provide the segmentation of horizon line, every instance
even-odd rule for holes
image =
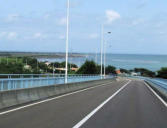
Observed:
[[[60,52],[62,51],[57,52],[53,52],[43,51],[6,51],[8,50],[4,51],[6,50],[2,51],[0,49],[0,53],[6,53],[4,52],[13,53],[53,53],[51,54],[56,53],[66,54],[64,53],[66,52]],[[152,53],[120,53],[122,52],[118,53],[117,52],[113,53],[108,53],[110,52],[106,53],[107,54],[117,54],[124,55],[122,54],[129,55],[163,55],[161,56],[165,55],[163,56],[167,55],[167,54],[163,54],[157,53],[158,54]],[[71,55],[71,53],[80,54],[102,54],[100,52],[96,53],[97,52],[69,52]]]

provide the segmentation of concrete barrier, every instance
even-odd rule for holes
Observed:
[[[111,79],[101,80],[89,81],[85,82],[71,83],[67,84],[63,84],[48,86],[38,87],[25,89],[21,89],[8,91],[4,91],[0,92],[0,109],[4,109],[5,108],[14,106],[35,101],[45,99],[54,96],[56,96],[71,92],[86,88],[95,86],[106,83],[113,81],[115,81],[115,79],[113,78]]]
[[[8,91],[4,91],[6,92],[1,93],[1,100],[3,101],[1,101],[3,105],[2,107],[5,108],[7,107],[16,105],[16,102],[18,105],[17,95],[16,91],[11,91],[13,92]]]

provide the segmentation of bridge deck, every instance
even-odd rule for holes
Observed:
[[[16,111],[11,112],[4,114],[0,113],[0,127],[3,128],[69,128],[75,126],[75,128],[79,127],[88,128],[167,128],[167,109],[165,105],[156,97],[142,81],[134,80],[127,84],[128,81],[121,81],[112,83],[78,92],[70,95],[57,98],[50,101],[23,108]],[[91,112],[97,108],[98,106],[99,110],[89,116]],[[100,107],[99,106],[100,105],[110,97],[111,98]]]

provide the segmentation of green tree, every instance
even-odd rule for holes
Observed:
[[[167,79],[167,67],[165,67],[161,68],[158,72],[158,75],[156,76]]]
[[[147,69],[141,68],[135,68],[134,71],[136,72],[140,72],[142,76],[149,77],[155,77],[155,72],[151,71]]]
[[[125,73],[129,74],[131,72],[129,70],[121,68],[121,70],[120,68],[121,73]]]
[[[98,72],[97,66],[94,61],[90,61],[86,60],[86,61],[80,68],[77,72],[79,74],[97,74]]]
[[[110,65],[106,67],[106,74],[116,74],[116,67]]]

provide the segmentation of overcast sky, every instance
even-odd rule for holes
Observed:
[[[93,52],[100,51],[100,40],[101,24],[105,23],[105,39],[107,43],[107,51],[114,53],[123,53],[156,54],[167,54],[167,0],[71,0],[70,19],[70,51],[77,52]],[[22,51],[57,52],[65,52],[66,18],[66,0],[0,0],[0,51]],[[112,35],[107,35],[108,30],[112,32]]]

